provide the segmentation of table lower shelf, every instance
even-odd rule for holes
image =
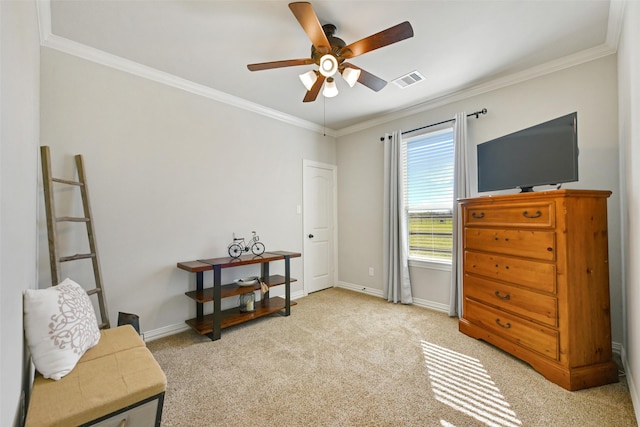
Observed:
[[[247,293],[261,290],[261,286],[259,282],[254,285],[246,286],[240,286],[236,284],[226,284],[221,286],[221,298],[226,298],[244,293]],[[186,295],[199,303],[204,303],[213,301],[214,287],[209,287],[199,291],[197,290],[185,292]],[[266,278],[262,279],[270,288],[275,286],[284,285],[286,282],[286,278],[281,275],[273,275]],[[297,281],[295,278],[291,278],[289,283],[293,283]]]
[[[221,329],[223,329],[278,312],[285,309],[286,304],[285,299],[278,297],[271,298],[257,302],[255,311],[251,312],[240,312],[238,308],[222,311]],[[209,334],[213,332],[213,314],[209,314],[199,318],[189,319],[185,321],[188,325],[201,335]],[[291,301],[289,306],[293,306],[297,304],[295,301]]]

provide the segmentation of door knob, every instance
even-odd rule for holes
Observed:
[[[313,234],[309,234],[308,237],[310,239],[311,239],[315,236]]]

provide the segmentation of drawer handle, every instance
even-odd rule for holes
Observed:
[[[541,217],[542,214],[540,210],[539,210],[534,214],[529,214],[528,211],[524,211],[523,214],[524,217],[528,218],[533,219]]]
[[[475,212],[472,212],[472,217],[476,219],[479,219],[484,218],[485,215],[484,212],[480,212],[479,214]]]
[[[499,318],[498,317],[495,321],[499,326],[505,329],[507,329],[511,328],[511,325],[508,321],[506,324],[502,324]]]
[[[499,290],[497,290],[496,292],[495,290],[495,295],[500,299],[505,301],[510,300],[510,294],[507,293],[507,294],[503,296],[501,295]]]

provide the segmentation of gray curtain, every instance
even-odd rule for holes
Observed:
[[[394,131],[390,136],[385,134],[384,145],[384,188],[383,241],[383,293],[387,300],[395,303],[400,302],[404,304],[409,304],[413,302],[411,291],[411,286],[408,267],[408,246],[407,227],[404,202],[404,191],[402,167],[402,131]]]
[[[454,128],[454,180],[453,203],[452,220],[453,218],[453,251],[451,273],[451,289],[449,313],[450,316],[462,316],[462,293],[463,265],[461,215],[457,200],[460,198],[465,198],[470,196],[470,186],[468,172],[467,147],[467,121],[465,112],[456,113]]]

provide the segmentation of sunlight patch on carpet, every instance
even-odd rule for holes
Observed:
[[[477,359],[465,355],[423,340],[421,343],[434,395],[437,400],[489,426],[502,427],[518,427],[522,424],[483,366]],[[450,424],[443,420],[441,425],[446,426]]]

